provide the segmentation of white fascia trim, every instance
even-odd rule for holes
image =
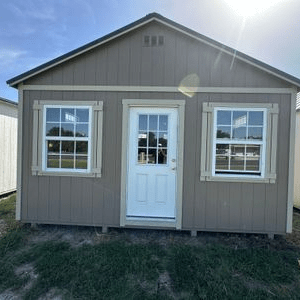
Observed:
[[[294,178],[295,156],[295,147],[296,125],[296,109],[295,111],[297,96],[297,90],[295,89],[293,94],[291,95],[290,126],[290,131],[289,154],[289,162],[288,185],[288,192],[287,211],[287,215],[286,232],[288,233],[292,233],[292,229],[293,225],[292,223],[293,217],[294,192]]]
[[[103,86],[99,85],[24,85],[22,90],[34,90],[65,91],[100,91],[107,92],[105,91],[124,92],[168,92],[172,93],[177,92],[181,92],[177,86],[133,86],[111,85],[107,85]],[[251,94],[255,93],[262,94],[293,94],[296,89],[290,88],[255,88],[233,87],[196,87],[194,92],[201,93],[228,93]]]

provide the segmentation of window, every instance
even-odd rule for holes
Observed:
[[[243,108],[239,109],[223,108],[214,108],[214,131],[213,148],[212,171],[213,175],[233,175],[264,176],[264,161],[263,157],[265,157],[266,123],[266,109],[247,109]]]
[[[34,113],[33,118],[33,138],[32,175],[54,175],[87,176],[101,176],[102,117],[102,102],[84,102],[79,106],[76,102],[62,101],[63,105],[57,105],[55,101],[35,101],[33,109]]]
[[[91,143],[91,107],[65,106],[44,106],[44,142],[43,169],[50,171],[66,171],[90,172]]]
[[[202,120],[201,173],[200,180],[233,181],[247,181],[270,182],[274,183],[276,178],[276,158],[277,136],[278,104],[272,104],[204,103],[203,108]]]
[[[138,145],[138,156],[137,160],[138,164],[150,165],[151,164],[167,164],[168,146],[168,115],[158,114],[160,115],[148,114],[140,114],[139,117]]]

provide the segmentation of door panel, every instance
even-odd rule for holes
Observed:
[[[127,217],[175,219],[176,213],[176,179],[177,175],[176,171],[177,153],[177,109],[173,108],[130,108],[128,151],[128,171],[127,190],[126,213]]]

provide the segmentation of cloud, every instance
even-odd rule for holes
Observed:
[[[28,52],[26,51],[16,50],[4,49],[0,49],[0,66],[3,67],[8,66],[13,63],[22,56],[26,54]]]
[[[54,7],[48,4],[49,5],[45,4],[48,2],[44,2],[33,0],[26,0],[28,1],[21,2],[17,5],[9,2],[8,6],[10,9],[15,15],[16,16],[20,18],[30,18],[35,19],[41,21],[55,21],[56,19]]]

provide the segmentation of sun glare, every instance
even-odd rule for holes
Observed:
[[[245,17],[249,17],[266,12],[268,9],[284,0],[225,0],[226,3],[239,15]]]

